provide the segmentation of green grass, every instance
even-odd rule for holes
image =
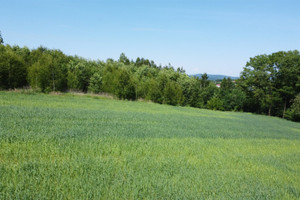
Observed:
[[[276,118],[245,113],[222,112],[154,104],[154,103],[122,101],[100,98],[96,96],[25,94],[13,92],[0,92],[0,199],[300,199],[300,124]]]

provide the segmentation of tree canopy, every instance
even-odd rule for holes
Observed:
[[[1,30],[0,33],[0,44],[3,44],[4,42],[3,37],[2,39]]]
[[[244,111],[281,117],[299,121],[299,105],[300,79],[300,58],[299,51],[278,52],[268,55],[258,55],[249,60],[241,73],[240,78],[234,81],[229,78],[224,78],[221,82],[221,87],[217,88],[215,82],[208,80],[207,74],[203,74],[200,78],[187,75],[181,66],[176,68],[170,64],[165,66],[156,65],[154,61],[139,57],[134,61],[128,58],[122,52],[118,60],[108,59],[104,61],[92,61],[76,56],[68,56],[59,50],[52,50],[41,46],[31,50],[26,47],[3,45],[3,40],[0,32],[0,89],[9,89],[29,87],[41,92],[62,91],[73,91],[99,93],[108,93],[120,99],[136,100],[142,99],[159,103],[229,111]]]
[[[300,91],[300,55],[298,50],[285,52],[281,51],[268,55],[261,55],[251,58],[242,72],[240,77],[239,84],[245,93],[248,99],[246,103],[245,110],[250,112],[265,113],[272,115],[285,117],[285,112],[291,105],[296,96]]]

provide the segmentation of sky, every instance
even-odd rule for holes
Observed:
[[[249,59],[259,54],[269,54],[274,52],[300,49],[300,0],[165,0],[48,0],[0,0],[0,30],[5,44],[24,46],[35,49],[41,45],[51,49],[59,49],[68,55],[75,55],[94,60],[105,60],[109,58],[117,59],[123,51],[127,57],[134,60],[138,57],[143,57],[153,61],[157,64],[166,65],[170,64],[175,67],[183,67],[187,74],[205,73],[238,76]]]

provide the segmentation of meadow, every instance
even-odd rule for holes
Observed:
[[[156,104],[148,102],[137,102],[108,99],[98,96],[63,94],[58,95],[12,92],[0,91],[0,199],[300,199],[300,124],[282,119],[246,113],[213,111],[209,110]]]

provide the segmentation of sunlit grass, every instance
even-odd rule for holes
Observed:
[[[300,199],[300,125],[286,120],[244,113],[220,112],[190,108],[176,107],[143,102],[135,102],[67,95],[24,94],[8,92],[0,92],[0,199],[137,199]]]

